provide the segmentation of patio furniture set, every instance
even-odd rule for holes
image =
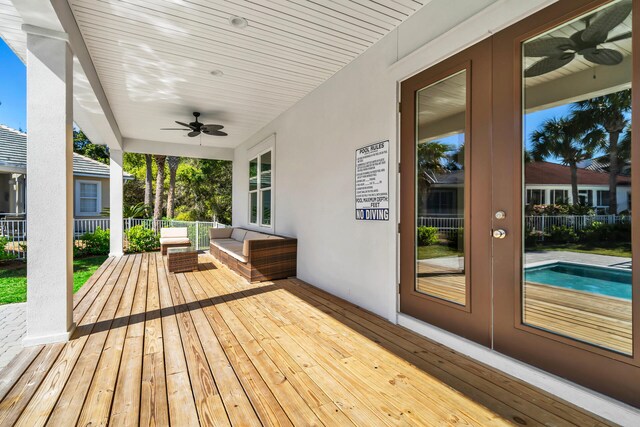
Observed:
[[[210,248],[210,254],[229,268],[251,282],[256,282],[280,279],[296,276],[297,264],[297,239],[257,232],[240,228],[209,228]],[[186,226],[185,227],[162,228],[160,240],[162,255],[167,255],[167,266],[170,273],[193,271],[198,268],[198,252],[191,243]]]

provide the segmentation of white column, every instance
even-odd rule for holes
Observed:
[[[27,280],[27,331],[23,342],[24,346],[65,341],[69,339],[75,327],[73,320],[73,217],[72,149],[73,114],[72,103],[73,56],[68,43],[66,34],[26,25],[22,27],[27,34],[27,169],[29,184],[27,227],[28,237]]]
[[[109,200],[110,206],[110,256],[119,256],[123,255],[123,166],[123,152],[119,150],[110,149],[110,196]]]

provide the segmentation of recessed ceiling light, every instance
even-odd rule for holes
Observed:
[[[238,28],[243,29],[247,27],[248,26],[248,22],[245,18],[237,16],[231,16],[229,19],[230,24],[235,27]]]
[[[223,71],[218,69],[211,71],[210,74],[216,77],[220,77],[224,75]]]

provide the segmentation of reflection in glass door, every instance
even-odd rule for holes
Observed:
[[[416,97],[416,198],[416,291],[461,305],[465,305],[467,290],[465,274],[464,240],[465,202],[465,141],[467,109],[467,71],[463,70],[418,91]]]
[[[632,0],[619,0],[557,27],[523,43],[523,165],[524,177],[523,200],[523,229],[524,253],[522,291],[522,320],[524,324],[623,354],[632,354],[631,169],[631,150]]]

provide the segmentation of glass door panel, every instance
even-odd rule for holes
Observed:
[[[465,207],[465,143],[467,108],[467,71],[463,70],[416,92],[416,181],[417,185],[416,216],[416,274],[415,291],[461,305],[466,305],[467,286],[465,274],[464,237]]]
[[[620,0],[608,4],[524,42],[522,46],[523,92],[523,223],[522,322],[527,325],[620,353],[632,355],[632,291],[631,228],[631,141],[632,1]]]
[[[400,311],[484,345],[490,345],[491,335],[491,184],[491,40],[485,40],[402,82],[401,145],[400,185],[401,189],[400,230]]]

